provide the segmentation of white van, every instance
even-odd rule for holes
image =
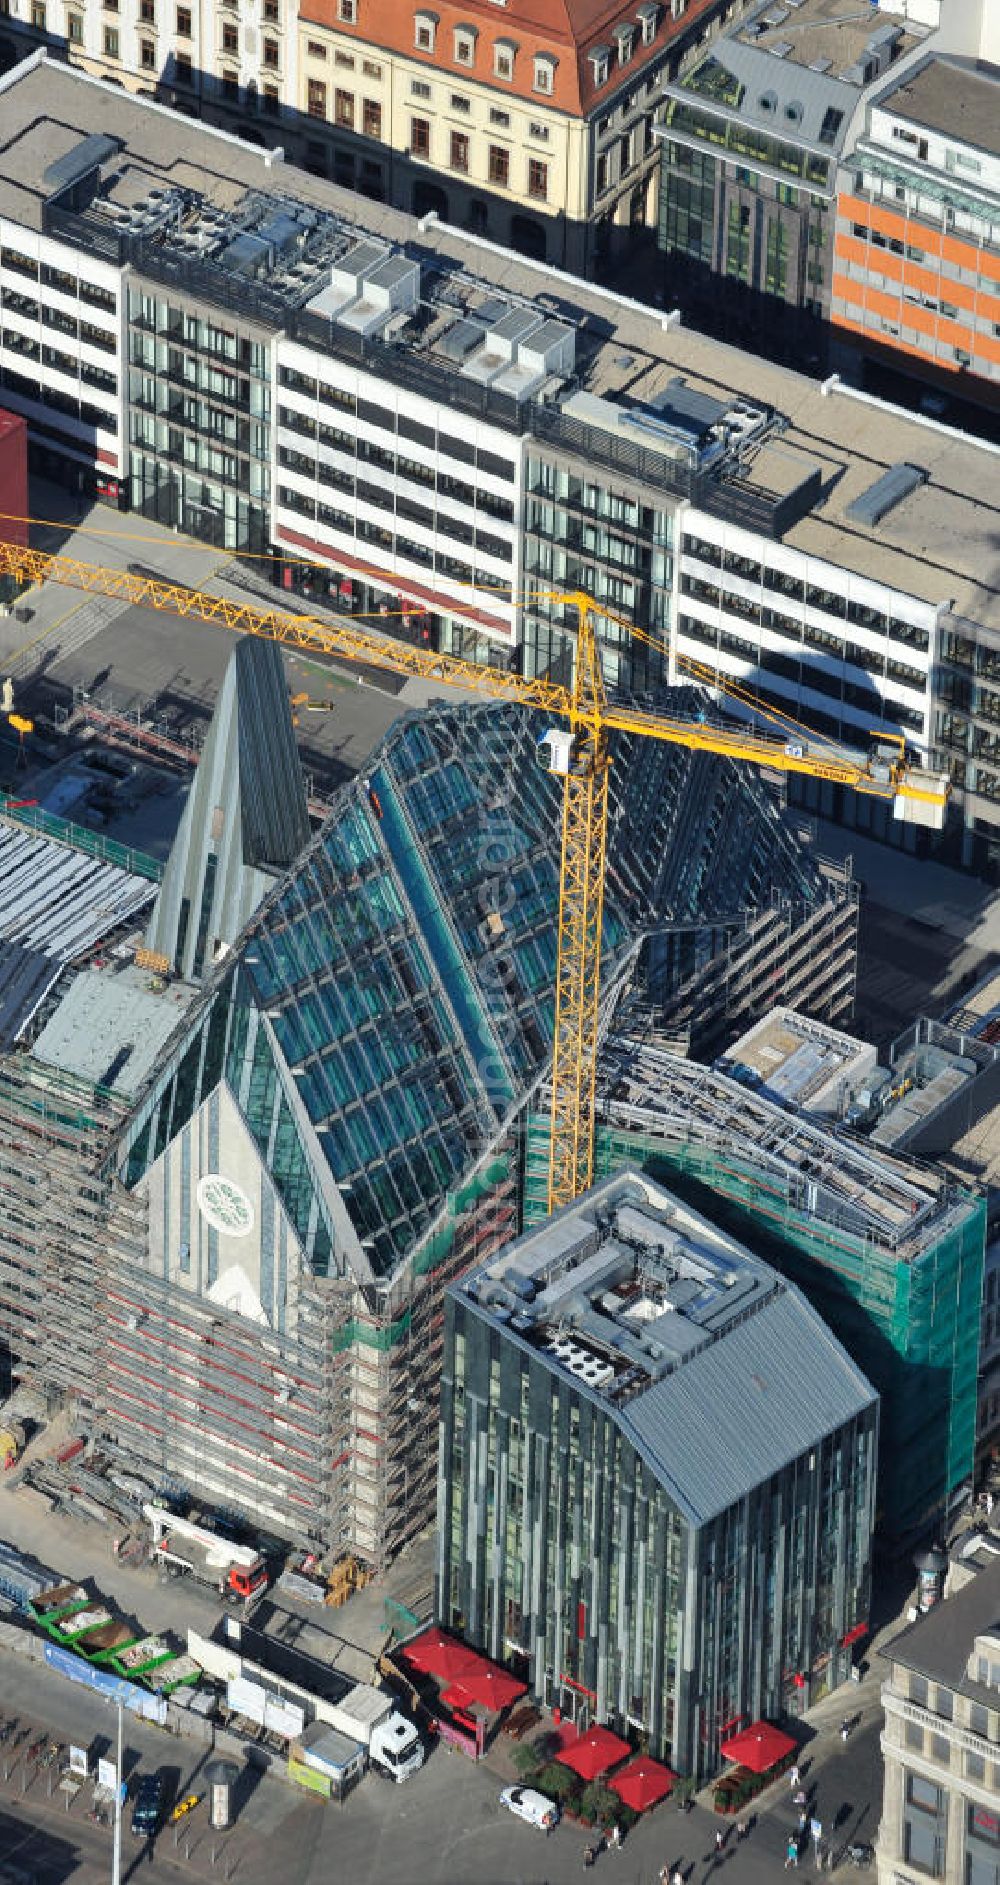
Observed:
[[[548,1831],[559,1822],[559,1808],[557,1804],[539,1792],[532,1789],[514,1786],[504,1789],[500,1795],[501,1802],[512,1812],[534,1826]]]

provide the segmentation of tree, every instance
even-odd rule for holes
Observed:
[[[559,1801],[560,1805],[574,1812],[579,1810],[580,1791],[581,1785],[579,1778],[570,1768],[561,1763],[554,1761],[542,1769],[536,1780],[540,1790]]]
[[[529,1783],[535,1780],[543,1763],[535,1746],[520,1744],[515,1746],[512,1752],[512,1760],[516,1771],[521,1779]]]
[[[581,1814],[595,1825],[606,1826],[612,1823],[616,1817],[616,1808],[621,1804],[607,1786],[599,1779],[591,1782],[584,1788],[581,1799]]]

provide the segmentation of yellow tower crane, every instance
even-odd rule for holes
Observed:
[[[0,571],[25,582],[51,581],[208,622],[313,653],[361,661],[397,674],[457,687],[480,696],[541,710],[556,722],[539,740],[540,761],[564,782],[552,1079],[549,1210],[571,1203],[592,1181],[603,905],[605,881],[611,732],[618,731],[814,777],[892,801],[897,816],[938,828],[943,825],[949,788],[947,778],[910,766],[902,739],[879,737],[867,758],[829,749],[813,751],[807,739],[650,713],[608,701],[593,620],[609,613],[585,593],[538,592],[532,599],[570,605],[577,613],[575,676],[571,685],[480,667],[458,658],[397,642],[358,626],[263,609],[124,570],[89,564],[74,558],[0,542]]]

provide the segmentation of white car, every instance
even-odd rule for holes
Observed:
[[[559,1821],[559,1806],[540,1792],[527,1788],[515,1786],[503,1790],[500,1797],[502,1804],[515,1814],[534,1826],[547,1830],[553,1828]]]

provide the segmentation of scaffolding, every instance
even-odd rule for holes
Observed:
[[[94,1405],[93,1359],[101,1345],[102,1315],[97,1281],[108,1197],[101,1166],[110,1136],[126,1109],[115,1095],[21,1055],[5,1055],[0,1062],[0,1161],[4,1174],[4,1207],[0,1217],[0,1331],[22,1379],[88,1408]]]
[[[946,1175],[802,1118],[715,1071],[678,1058],[655,1041],[620,1032],[607,1044],[602,1061],[595,1170],[602,1177],[636,1162],[673,1185],[688,1186],[690,1200],[797,1283],[882,1396],[879,1516],[885,1535],[900,1546],[940,1520],[973,1470],[981,1296],[987,1201],[953,1183]],[[525,1138],[525,1220],[530,1224],[544,1215],[548,1120],[540,1110],[529,1117]]]

